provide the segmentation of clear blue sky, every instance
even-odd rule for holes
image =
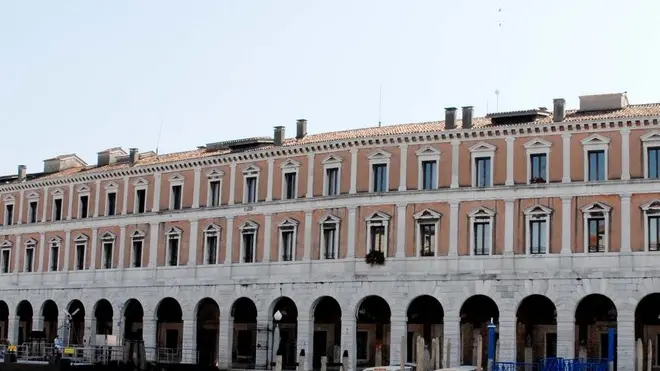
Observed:
[[[28,171],[41,171],[46,158],[73,152],[95,164],[97,151],[116,146],[155,150],[162,122],[161,153],[191,149],[209,142],[252,136],[272,135],[272,126],[285,125],[290,136],[295,132],[295,119],[308,118],[311,133],[377,125],[379,110],[379,88],[382,84],[382,117],[383,125],[443,119],[445,106],[474,105],[478,115],[495,109],[495,89],[500,89],[499,110],[551,107],[553,97],[566,97],[569,106],[576,106],[578,95],[627,91],[632,103],[660,102],[660,29],[657,25],[660,0],[325,0],[217,0],[173,1],[153,0],[59,1],[1,0],[0,15],[0,174],[14,174],[17,164],[28,164]]]

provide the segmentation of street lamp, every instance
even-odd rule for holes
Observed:
[[[273,315],[274,324],[273,339],[273,351],[275,355],[276,367],[277,371],[281,370],[281,360],[276,356],[280,356],[279,352],[281,337],[279,329],[279,321],[281,321],[283,316],[280,310],[277,310]]]
[[[273,318],[276,322],[276,325],[282,318],[282,314],[279,310],[274,313]]]

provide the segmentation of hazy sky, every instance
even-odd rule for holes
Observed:
[[[43,170],[43,159],[72,152],[95,164],[97,151],[116,146],[155,150],[161,125],[160,152],[182,151],[211,142],[251,136],[271,136],[273,126],[286,125],[288,135],[294,135],[296,118],[308,118],[311,133],[377,125],[379,114],[379,89],[382,85],[382,124],[442,120],[446,106],[474,105],[478,115],[496,109],[495,89],[500,89],[499,110],[525,109],[552,105],[552,98],[565,97],[570,107],[578,105],[578,95],[627,91],[631,103],[660,102],[660,29],[657,25],[660,0],[275,0],[186,0],[174,1],[152,0],[60,1],[0,0],[0,166],[0,174],[15,173],[17,164],[26,164],[30,172]]]

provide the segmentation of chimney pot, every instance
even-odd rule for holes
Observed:
[[[275,127],[274,128],[274,145],[277,146],[282,146],[283,143],[285,138],[285,127],[283,126],[277,126]]]
[[[307,120],[305,119],[297,119],[297,124],[296,139],[300,139],[304,138],[307,134]]]
[[[445,129],[449,130],[457,128],[456,127],[456,110],[458,110],[454,107],[447,107],[449,108],[445,108]]]
[[[564,121],[565,117],[565,99],[561,98],[557,98],[553,100],[553,121],[556,122],[560,122]]]
[[[18,165],[18,181],[21,182],[26,180],[27,176],[27,169],[26,165]]]
[[[462,108],[462,128],[465,129],[469,129],[473,127],[473,113],[474,107],[472,106],[465,106],[463,107]]]
[[[129,151],[129,161],[130,165],[135,165],[139,159],[139,152],[137,148],[130,148]]]

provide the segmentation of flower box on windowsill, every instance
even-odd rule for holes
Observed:
[[[366,255],[365,260],[366,263],[372,265],[370,266],[377,265],[384,265],[385,263],[385,257],[383,252],[375,250],[372,250]]]
[[[435,255],[433,251],[426,251],[422,250],[420,254],[422,258],[423,257],[433,257]]]
[[[530,184],[545,184],[546,182],[546,180],[544,178],[540,177],[532,177],[530,180]]]

